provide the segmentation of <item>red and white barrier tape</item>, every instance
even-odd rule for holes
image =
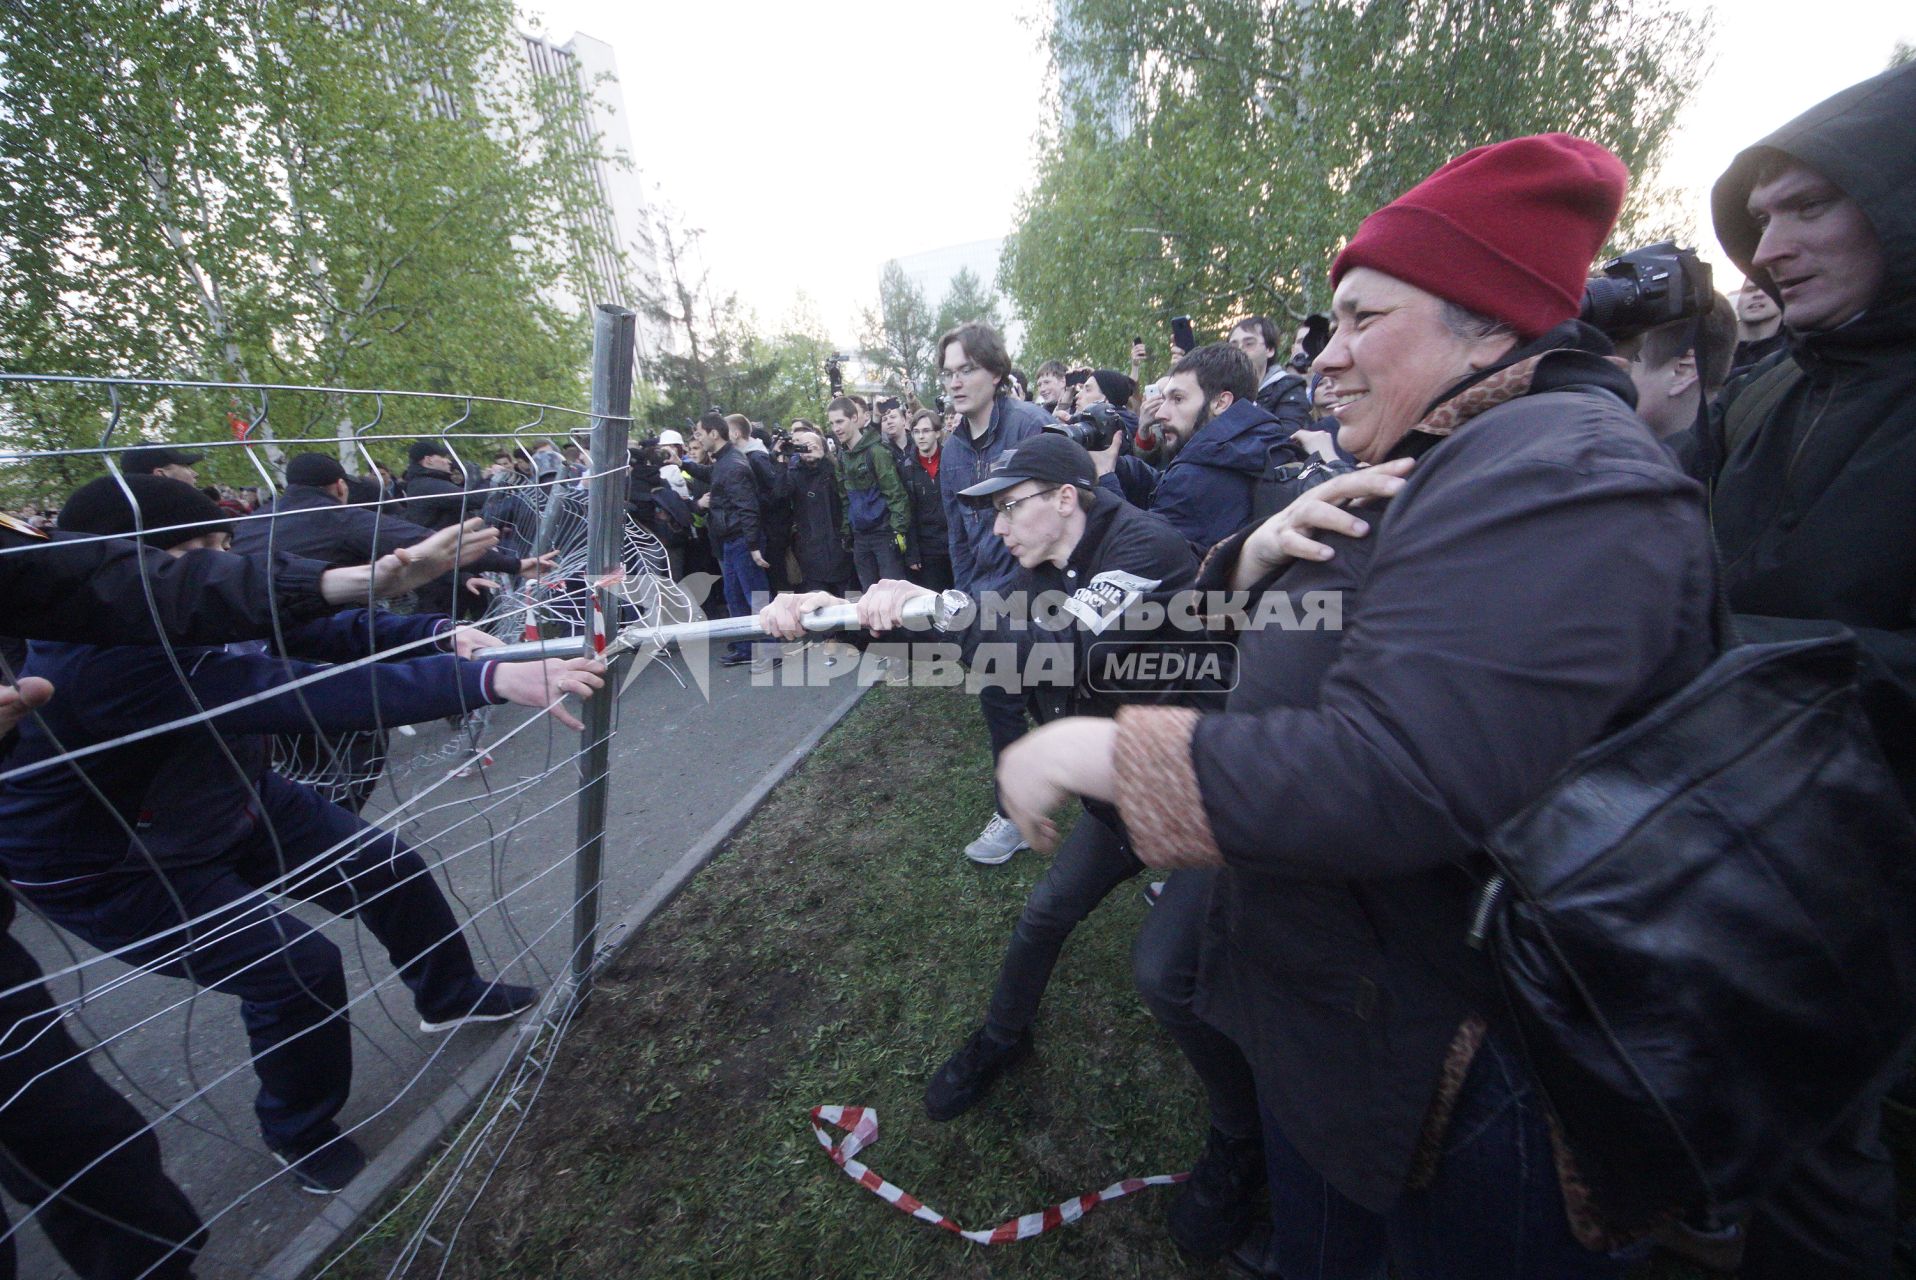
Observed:
[[[817,1106],[809,1113],[816,1138],[848,1176],[900,1210],[983,1246],[1029,1239],[1076,1221],[1099,1205],[1156,1185],[1169,1185],[1187,1180],[1189,1172],[1127,1179],[1105,1188],[1008,1221],[988,1230],[968,1230],[889,1182],[854,1158],[861,1149],[877,1140],[879,1127],[877,1111],[863,1107]],[[845,1138],[834,1141],[827,1129],[828,1125],[846,1132]]]

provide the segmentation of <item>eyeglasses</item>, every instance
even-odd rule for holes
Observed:
[[[981,367],[971,363],[967,363],[954,369],[944,369],[939,372],[939,378],[942,383],[949,384],[954,382],[963,381],[979,371]]]
[[[1055,486],[1041,490],[1001,503],[994,503],[993,508],[997,516],[1009,518],[1017,506],[1034,498],[1044,496],[1057,491],[1060,486]]]

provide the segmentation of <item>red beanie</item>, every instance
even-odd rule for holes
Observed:
[[[1331,266],[1332,288],[1351,267],[1368,266],[1482,315],[1502,321],[1528,339],[1578,315],[1586,276],[1618,216],[1629,177],[1623,164],[1607,148],[1571,135],[1556,133],[1519,138],[1471,150],[1445,164],[1399,198],[1368,216]]]

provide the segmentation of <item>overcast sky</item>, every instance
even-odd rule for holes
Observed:
[[[888,258],[1006,234],[1030,174],[1046,93],[1045,0],[982,0],[952,9],[898,5],[894,0],[842,0],[828,7],[752,0],[675,4],[557,0],[523,0],[527,28],[562,43],[578,30],[605,40],[615,48],[638,163],[652,191],[705,231],[704,253],[716,284],[735,289],[766,325],[790,315],[801,290],[836,340],[855,340],[858,309],[875,301],[878,274]],[[1668,173],[1687,190],[1703,254],[1724,263],[1708,226],[1707,187],[1735,151],[1836,90],[1883,69],[1898,38],[1916,44],[1916,5],[1900,0],[1740,0],[1720,6],[1710,47],[1698,53],[1712,65],[1672,144]],[[1735,268],[1719,267],[1719,288],[1738,284]]]

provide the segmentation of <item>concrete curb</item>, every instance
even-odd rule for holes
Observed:
[[[301,1280],[398,1187],[447,1132],[486,1091],[508,1063],[526,1032],[512,1025],[368,1163],[367,1168],[283,1249],[253,1275],[265,1280]],[[850,694],[781,759],[676,862],[623,918],[602,928],[600,946],[592,967],[596,974],[653,915],[667,906],[748,820],[769,795],[853,709],[872,686],[855,686]]]

